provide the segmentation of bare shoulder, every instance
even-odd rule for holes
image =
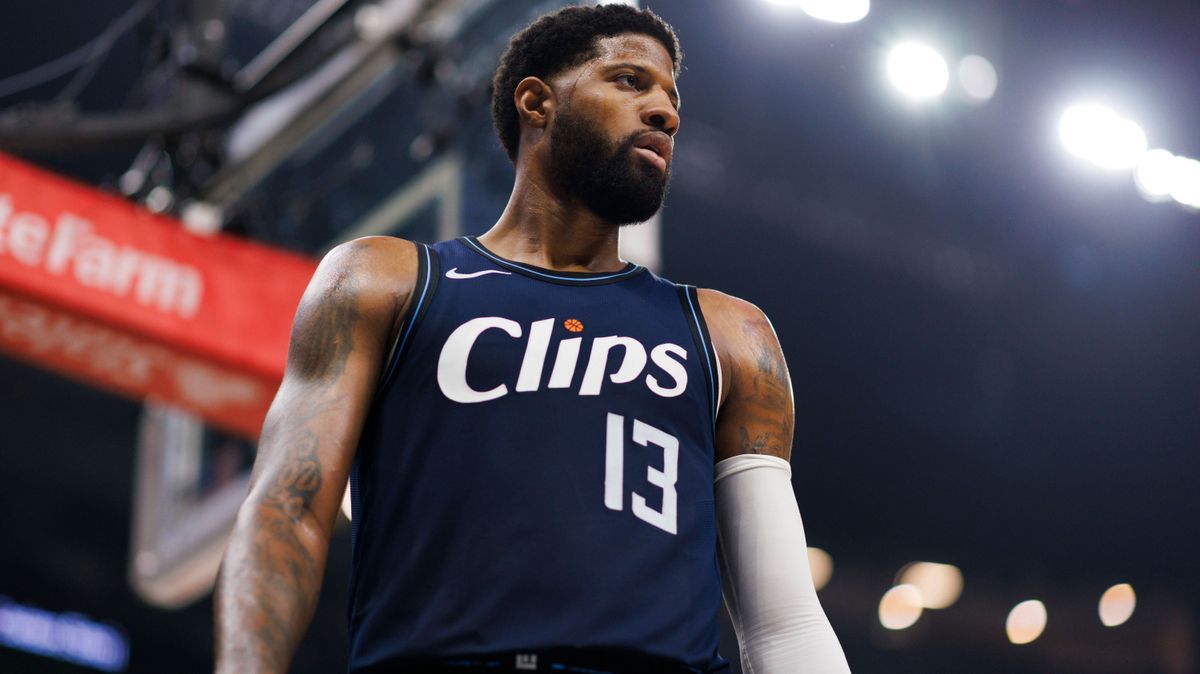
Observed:
[[[406,309],[417,277],[418,253],[415,243],[392,237],[364,237],[340,244],[329,251],[322,259],[300,302],[293,327],[289,363],[296,374],[316,376],[340,371],[340,367],[329,367],[342,361],[354,352],[376,358],[383,348],[400,317]]]
[[[713,289],[699,288],[697,294],[703,312],[711,331],[713,328],[712,323],[739,323],[746,320],[767,320],[764,312],[758,307],[752,303],[737,297]]]
[[[329,295],[329,299],[352,299],[360,311],[367,313],[383,312],[392,315],[402,310],[416,282],[419,262],[417,245],[410,241],[393,237],[371,236],[350,240],[331,249],[323,258],[314,277],[311,289]]]
[[[721,404],[717,422],[717,460],[741,454],[769,454],[786,459],[790,457],[793,427],[793,406],[790,378],[779,341],[773,327],[764,312],[753,303],[713,290],[698,290],[698,296],[712,340],[723,370]]]
[[[718,290],[709,288],[697,288],[698,295],[702,303],[706,302],[715,307],[722,306],[738,306],[747,308],[756,306],[745,300]]]
[[[355,239],[342,243],[330,250],[322,261],[317,275],[328,275],[330,281],[352,276],[356,283],[356,289],[367,295],[377,292],[406,294],[411,291],[416,279],[418,267],[418,252],[416,243],[399,238],[382,236],[369,236]]]
[[[738,371],[748,367],[757,369],[762,363],[764,354],[773,354],[780,351],[778,339],[769,319],[759,307],[748,301],[713,289],[698,289],[697,294],[712,340],[723,370],[730,375],[723,378],[722,399],[726,397]]]

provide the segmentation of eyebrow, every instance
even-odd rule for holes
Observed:
[[[639,73],[645,75],[649,74],[649,70],[643,66],[637,64],[627,63],[619,63],[608,66],[605,70],[615,70],[623,68],[633,69]],[[675,87],[667,88],[667,93],[677,111],[681,110],[681,103],[679,95]]]

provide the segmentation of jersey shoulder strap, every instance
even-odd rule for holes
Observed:
[[[701,363],[705,376],[709,412],[711,422],[715,431],[721,386],[720,364],[708,328],[701,310],[696,286],[676,284],[682,309],[691,331],[696,348],[701,355]]]
[[[438,254],[434,247],[420,242],[413,242],[417,246],[418,260],[418,269],[413,288],[412,300],[395,333],[377,390],[377,397],[383,395],[394,378],[395,373],[402,362],[413,334],[420,324],[437,289],[440,267]]]

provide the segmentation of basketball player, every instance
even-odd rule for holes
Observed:
[[[681,53],[673,30],[654,14],[619,5],[567,8],[542,18],[513,38],[494,77],[493,113],[500,139],[516,167],[515,186],[505,212],[487,234],[426,246],[392,238],[363,238],[335,248],[322,262],[297,310],[286,375],[265,424],[249,493],[232,534],[217,589],[217,670],[222,673],[284,672],[313,612],[344,484],[350,478],[353,516],[349,670],[355,674],[434,671],[717,672],[730,668],[717,651],[722,593],[740,640],[744,670],[761,674],[849,672],[841,648],[817,600],[808,569],[804,534],[790,480],[793,407],[789,378],[773,327],[755,306],[717,292],[674,284],[618,257],[619,227],[649,219],[662,206],[680,117],[676,86]]]

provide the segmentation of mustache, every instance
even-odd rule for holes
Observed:
[[[632,149],[639,138],[643,136],[646,132],[642,131],[638,131],[630,134],[624,139],[617,144],[616,150],[615,154],[622,154]]]

